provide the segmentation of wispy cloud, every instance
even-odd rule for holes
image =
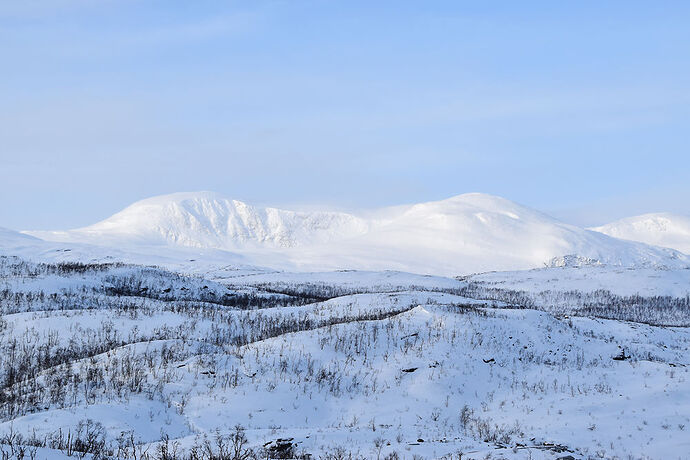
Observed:
[[[163,19],[155,18],[155,12],[149,11],[145,14],[154,16],[153,20],[138,19],[140,3],[116,3],[104,2],[99,10],[95,10],[92,2],[66,0],[43,11],[35,3],[22,9],[0,9],[0,33],[19,50],[27,50],[34,52],[39,49],[50,50],[51,57],[76,58],[106,58],[115,54],[135,54],[140,51],[149,51],[168,46],[194,45],[207,40],[238,36],[251,32],[260,27],[270,4],[241,9],[225,8],[192,17],[177,15]],[[47,19],[55,15],[54,21]],[[107,14],[112,8],[112,15]]]

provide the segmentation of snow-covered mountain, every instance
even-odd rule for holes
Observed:
[[[451,273],[462,267],[474,272],[481,271],[542,267],[546,264],[599,263],[618,265],[654,266],[672,264],[684,258],[675,252],[636,243],[626,242],[564,223],[542,213],[500,197],[476,193],[456,196],[445,200],[414,205],[386,224],[375,227],[367,234],[349,243],[353,246],[376,249],[389,255],[392,260],[400,260],[402,270],[407,259],[411,258],[428,270],[436,267],[444,273]]]
[[[592,229],[617,238],[641,242],[653,245],[672,248],[690,255],[690,217],[668,213],[650,213],[626,218]]]
[[[210,192],[192,193],[179,193],[155,197],[139,201],[107,219],[88,227],[67,231],[43,232],[26,232],[43,239],[56,241],[103,242],[122,242],[152,245],[167,244],[201,248],[211,248],[231,250],[267,247],[274,248],[286,248],[327,242],[366,233],[368,224],[363,220],[349,214],[333,212],[304,212],[290,211],[273,208],[260,208]]]
[[[48,232],[27,232],[44,240],[123,246],[160,245],[218,249],[253,255],[255,263],[270,266],[295,267],[303,269],[396,269],[405,271],[453,275],[492,270],[513,270],[565,264],[598,263],[627,266],[687,266],[690,258],[676,251],[618,239],[599,233],[563,223],[542,213],[499,197],[476,193],[460,195],[445,200],[377,210],[365,217],[335,212],[302,212],[256,207],[209,192],[199,192],[160,196],[138,202],[102,222],[76,230]]]

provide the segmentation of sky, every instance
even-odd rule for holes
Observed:
[[[21,230],[74,228],[94,223],[145,197],[181,191],[209,190],[258,205],[352,210],[442,199],[469,191],[496,194],[579,225],[596,225],[629,215],[660,211],[690,214],[690,2],[621,2],[303,1],[258,1],[0,0],[0,226]]]

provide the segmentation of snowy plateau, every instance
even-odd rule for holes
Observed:
[[[690,218],[669,214],[653,214],[629,218],[593,229],[579,228],[505,199],[483,194],[466,194],[439,201],[354,213],[326,211],[296,211],[257,207],[210,192],[172,194],[139,201],[102,222],[74,230],[0,232],[0,458],[51,459],[380,459],[690,459]]]

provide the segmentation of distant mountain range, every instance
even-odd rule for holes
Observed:
[[[641,242],[653,245],[672,248],[690,255],[690,217],[668,213],[651,213],[622,219],[603,226],[591,229],[618,238]]]
[[[690,224],[677,216],[659,215],[642,216],[631,222],[625,220],[592,230],[566,224],[542,213],[499,197],[476,193],[460,195],[445,200],[377,210],[364,216],[347,213],[319,211],[309,212],[257,207],[210,192],[196,192],[165,195],[139,201],[105,220],[84,228],[62,231],[28,231],[23,233],[52,242],[87,244],[137,252],[142,248],[164,254],[175,248],[211,249],[230,252],[252,263],[281,268],[302,269],[391,269],[422,273],[454,275],[495,270],[514,270],[556,265],[602,264],[632,267],[684,267],[690,265],[690,257],[670,247],[690,252]],[[6,232],[0,235],[0,242],[11,239]],[[657,222],[658,226],[638,222]],[[14,238],[29,238],[17,233]],[[644,243],[670,246],[664,248]]]

